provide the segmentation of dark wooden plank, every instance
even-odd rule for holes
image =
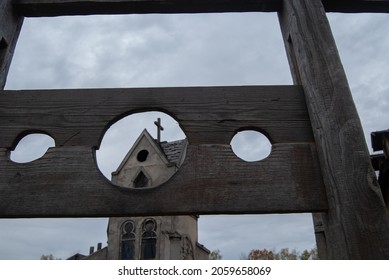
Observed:
[[[348,84],[326,16],[320,0],[300,0],[288,1],[284,0],[283,11],[279,15],[282,32],[295,83],[303,85],[318,152],[319,159],[327,194],[329,198],[329,209],[327,213],[322,215],[327,243],[327,249],[328,257],[332,259],[389,259],[389,220],[370,160],[361,125],[351,94]]]
[[[354,13],[389,13],[389,0],[322,0],[323,5],[328,13],[329,12]]]
[[[371,132],[371,139],[372,147],[374,152],[379,151],[384,151],[384,155],[385,153],[386,157],[389,157],[389,129],[387,130]]]
[[[278,12],[281,8],[282,0],[194,0],[190,1],[176,0],[114,0],[112,1],[104,0],[14,0],[14,4],[19,14],[29,17],[76,15],[111,14],[134,14],[157,13],[204,13],[237,12]],[[358,12],[370,12],[389,13],[389,0],[322,0],[323,4],[327,12],[357,13]]]
[[[326,239],[324,226],[322,218],[322,213],[313,213],[312,216],[314,228],[316,244],[316,247],[318,251],[318,256],[320,260],[326,260],[328,259],[327,250],[327,243]]]
[[[16,15],[13,8],[11,4],[12,0],[1,0],[0,3],[0,90],[4,88],[6,81],[7,76],[17,41],[23,21],[23,17]]]
[[[212,87],[113,89],[7,91],[0,95],[0,145],[2,152],[0,167],[0,217],[66,217],[191,214],[246,213],[277,213],[319,211],[328,209],[303,92],[301,86],[245,86],[241,87]],[[114,186],[101,175],[96,166],[93,146],[98,146],[103,133],[113,121],[127,114],[146,110],[159,110],[167,112],[177,119],[187,135],[189,143],[186,160],[176,175],[162,186],[147,190],[130,190]],[[249,127],[263,131],[271,138],[273,145],[271,155],[262,162],[247,163],[237,158],[231,150],[229,142],[236,131]],[[8,152],[21,136],[30,131],[43,131],[53,136],[56,141],[56,148],[52,148],[44,157],[31,163],[17,164],[9,160]]]
[[[242,87],[206,87],[115,89],[50,90],[16,91],[6,91],[0,94],[0,147],[7,148],[13,148],[22,136],[33,131],[39,131],[47,133],[55,139],[57,146],[81,146],[98,147],[103,134],[113,122],[124,116],[133,112],[159,110],[169,113],[178,121],[191,143],[196,144],[203,143],[210,144],[214,143],[229,144],[236,131],[250,127],[266,132],[272,143],[313,142],[313,137],[302,88],[298,86],[244,86]]]
[[[370,156],[371,160],[374,170],[379,171],[378,180],[384,200],[388,210],[389,210],[389,130],[382,131],[376,131],[371,133],[371,140],[373,151],[384,151],[380,154],[374,154]]]
[[[260,162],[248,163],[236,158],[229,145],[195,145],[189,144],[185,161],[176,174],[166,184],[150,189],[131,189],[114,186],[97,171],[93,149],[79,146],[50,149],[43,158],[27,164],[18,164],[11,162],[8,158],[6,149],[0,150],[0,217],[14,218],[19,217],[97,217],[145,215],[206,214],[280,213],[322,211],[327,209],[327,201],[320,173],[314,144],[306,143],[297,143],[293,144],[275,144],[271,156]]]
[[[190,1],[180,0],[86,0],[79,1],[75,0],[15,0],[14,5],[20,14],[29,17],[54,16],[73,15],[108,14],[133,14],[156,13],[199,13],[232,12],[272,12],[280,10],[281,0],[194,0]]]

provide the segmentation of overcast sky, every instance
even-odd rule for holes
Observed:
[[[7,89],[71,88],[193,86],[228,85],[287,85],[292,83],[276,14],[244,13],[246,14],[153,15],[73,17],[26,19],[20,37],[6,86]],[[343,14],[328,14],[341,57],[346,71],[370,150],[370,132],[389,128],[388,98],[389,86],[389,16],[378,14],[347,15]],[[311,214],[289,215],[235,216],[202,216],[199,221],[199,241],[211,250],[219,249],[225,259],[238,259],[252,249],[280,249],[286,247],[299,250],[309,249],[315,246]],[[89,248],[99,242],[106,243],[106,233],[107,219],[18,219],[14,220],[0,220],[0,259],[39,259],[42,254],[51,254],[64,259],[78,252],[86,254]],[[107,133],[97,154],[99,166],[107,177],[115,169],[141,131],[146,128],[156,137],[153,121],[161,114],[152,113],[148,115],[132,116],[120,123],[114,125]],[[20,145],[18,153],[13,154],[13,159],[23,161],[30,153],[47,144],[53,146],[52,140],[32,137]],[[162,140],[173,140],[185,137],[174,120],[162,116],[165,129]],[[249,135],[234,144],[245,154],[253,135]],[[250,154],[266,155],[261,144],[256,144]]]

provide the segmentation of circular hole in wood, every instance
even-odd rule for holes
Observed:
[[[97,163],[100,170],[106,178],[116,185],[129,188],[145,188],[158,186],[171,178],[182,164],[185,158],[187,143],[186,137],[176,120],[167,114],[156,111],[150,112],[136,113],[121,119],[115,123],[108,129],[103,138],[100,147],[96,152]]]
[[[14,150],[10,154],[10,158],[13,162],[20,163],[26,163],[31,162],[40,158],[44,156],[44,155],[50,147],[55,147],[55,142],[53,138],[46,134],[40,133],[31,133],[23,137],[17,144]]]
[[[271,152],[272,145],[267,137],[263,134],[257,131],[253,130],[242,130],[236,134],[232,139],[230,144],[231,144],[232,149],[236,156],[245,161],[249,162],[253,162],[262,160],[266,158]]]

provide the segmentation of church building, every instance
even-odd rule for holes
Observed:
[[[103,248],[99,245],[96,252],[90,251],[90,256],[80,257],[84,259],[108,259],[113,260],[122,259],[133,260],[146,259],[163,260],[208,259],[209,250],[198,242],[198,216],[153,216],[151,217],[113,217],[109,219],[107,232],[108,240],[108,246]],[[133,188],[151,188],[159,185],[170,179],[184,161],[187,143],[187,139],[169,142],[160,142],[160,120],[158,120],[158,137],[156,141],[145,129],[139,136],[115,172],[112,173],[112,182],[122,187]]]

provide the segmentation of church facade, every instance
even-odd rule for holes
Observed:
[[[109,259],[114,260],[118,259],[137,260],[141,259],[162,260],[208,259],[209,250],[198,242],[198,216],[154,216],[150,217],[113,217],[109,219],[107,232],[108,246],[103,248],[99,247],[96,252],[90,252],[90,256],[86,256],[82,259]],[[166,182],[177,170],[184,161],[187,143],[186,139],[170,142],[161,142],[153,138],[145,129],[139,136],[115,172],[112,173],[112,183],[125,188],[152,188]]]

